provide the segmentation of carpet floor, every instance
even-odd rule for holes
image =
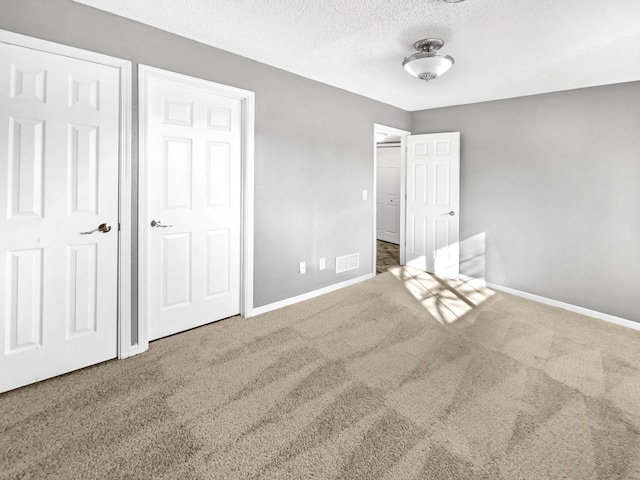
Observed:
[[[236,317],[151,343],[149,352],[121,361],[112,361],[0,395],[0,479],[384,479],[640,479],[640,332],[466,283],[447,281],[399,267],[360,284],[250,319]]]

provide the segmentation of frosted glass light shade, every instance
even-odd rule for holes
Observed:
[[[429,81],[434,79],[445,73],[454,63],[454,59],[447,55],[448,56],[439,55],[435,53],[425,53],[421,52],[410,56],[404,60],[403,67],[411,74],[416,77],[426,81]]]

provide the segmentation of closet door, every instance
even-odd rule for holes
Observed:
[[[240,310],[241,229],[241,168],[242,100],[225,95],[215,83],[142,66],[143,75],[146,79],[141,95],[144,112],[144,144],[146,171],[146,263],[147,295],[140,300],[147,303],[149,339],[154,340],[238,314]]]
[[[117,343],[119,102],[120,88],[118,68],[4,43],[0,44],[0,199],[0,391],[8,390],[116,357]]]
[[[377,154],[377,239],[397,244],[400,244],[400,163],[401,159],[400,150],[401,146],[394,146],[390,147],[377,147]]]

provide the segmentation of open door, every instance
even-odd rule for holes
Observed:
[[[459,272],[459,193],[460,171],[460,132],[444,133],[407,136],[407,164],[406,173],[407,187],[406,210],[406,265],[424,271],[451,278],[458,278]]]

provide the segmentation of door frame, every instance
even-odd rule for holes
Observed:
[[[117,325],[118,333],[117,358],[125,358],[131,355],[131,307],[132,303],[131,280],[132,227],[131,219],[132,205],[131,132],[132,96],[132,65],[130,61],[102,54],[7,31],[0,29],[0,42],[58,55],[105,65],[119,69],[120,89],[119,93],[120,97],[118,181],[118,252]]]
[[[388,126],[382,124],[374,123],[373,142],[373,187],[372,191],[373,209],[373,274],[375,277],[377,270],[377,166],[378,162],[377,157],[377,135],[384,134],[391,134],[400,136],[400,236],[400,264],[405,266],[405,219],[406,187],[406,152],[407,138],[412,132]]]
[[[242,130],[241,137],[241,256],[240,279],[240,314],[245,317],[253,316],[254,215],[254,139],[255,117],[255,92],[217,83],[207,80],[145,65],[139,63],[138,68],[138,190],[139,209],[138,229],[138,341],[134,348],[136,354],[148,350],[148,314],[146,305],[148,290],[146,275],[147,269],[147,161],[145,149],[147,134],[147,96],[149,79],[154,78],[170,82],[175,81],[212,93],[236,99],[241,101]]]

